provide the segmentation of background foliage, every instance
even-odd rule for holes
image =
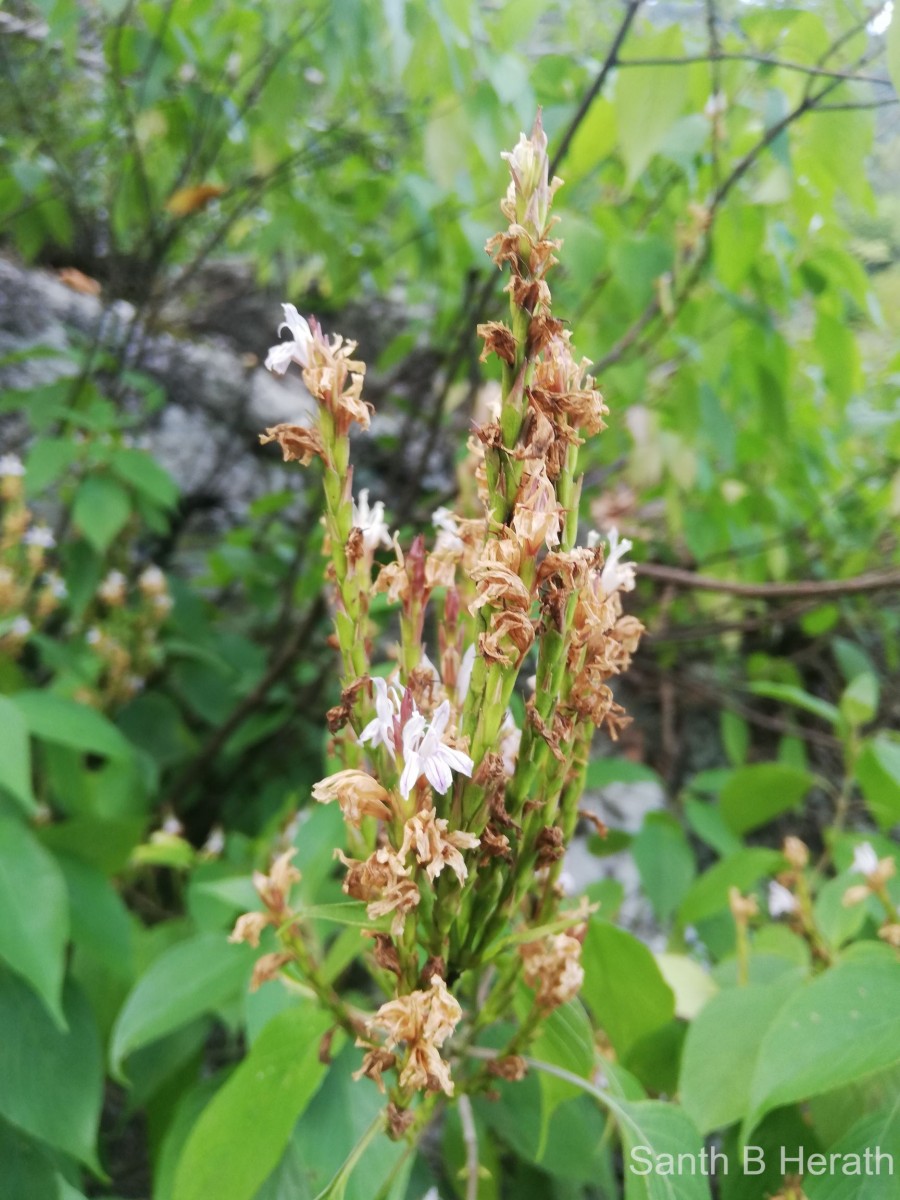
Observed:
[[[32,582],[20,543],[5,537],[2,563],[28,581],[28,599],[0,614],[0,1009],[0,1145],[9,1196],[317,1196],[378,1113],[375,1089],[348,1081],[356,1051],[335,1044],[332,1071],[316,1059],[321,1027],[298,995],[246,992],[252,961],[223,936],[278,838],[296,841],[308,905],[341,896],[331,872],[332,812],[308,812],[309,785],[324,773],[323,713],[336,698],[321,579],[316,488],[287,474],[214,538],[198,533],[170,476],[139,439],[168,401],[143,352],[156,330],[183,337],[207,300],[211,264],[249,262],[275,320],[283,298],[335,325],[355,311],[384,415],[370,478],[404,528],[418,527],[451,490],[453,452],[482,396],[474,326],[500,309],[496,278],[483,254],[503,177],[498,155],[540,105],[564,187],[557,202],[565,248],[554,297],[579,346],[590,349],[611,410],[610,427],[591,449],[583,519],[624,529],[647,564],[632,604],[652,633],[631,676],[639,720],[622,756],[597,759],[593,785],[660,777],[672,805],[648,818],[629,846],[667,948],[658,955],[615,924],[616,888],[594,884],[606,902],[585,943],[585,1003],[558,1015],[535,1056],[588,1080],[597,1062],[589,1011],[604,1034],[602,1101],[539,1072],[474,1106],[482,1166],[477,1195],[616,1196],[621,1184],[617,1141],[678,1149],[716,1130],[730,1154],[742,1137],[826,1148],[898,1143],[895,1077],[900,1057],[896,953],[877,938],[879,900],[844,909],[854,847],[865,837],[887,855],[900,817],[896,523],[900,507],[897,111],[898,36],[862,5],[643,4],[368,0],[301,6],[51,1],[8,6],[0,22],[3,253],[100,292],[97,325],[63,375],[3,394],[2,450],[23,453],[25,501],[56,534]],[[753,890],[784,869],[779,840],[789,830],[807,837],[817,946],[784,925],[760,920],[742,982],[727,888]],[[341,1195],[465,1194],[468,1135],[451,1113],[436,1144],[414,1157],[376,1141]],[[321,925],[330,968],[352,988],[356,931]],[[154,617],[138,579],[151,562],[166,569],[172,609]],[[706,1196],[703,1180],[679,1181],[675,1193],[631,1175],[627,1196]],[[39,618],[37,596],[49,566],[65,580],[67,597]],[[722,1194],[757,1196],[782,1186],[778,1173],[763,1180],[730,1177]],[[107,605],[98,590],[111,569],[125,576],[126,602]],[[811,1200],[842,1195],[838,1185],[807,1181]],[[24,357],[38,364],[59,352],[37,339]],[[33,630],[22,640],[12,624],[26,610]]]

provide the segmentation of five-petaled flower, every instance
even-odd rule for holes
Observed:
[[[360,744],[370,743],[373,749],[381,745],[385,746],[392,758],[395,757],[394,731],[396,721],[400,715],[400,698],[395,687],[389,687],[382,677],[373,677],[372,682],[374,687],[376,715],[365,727],[359,736]]]

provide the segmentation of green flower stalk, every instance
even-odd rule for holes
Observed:
[[[315,785],[314,800],[340,805],[357,859],[338,846],[345,895],[358,902],[364,928],[360,951],[377,1005],[367,1016],[340,1007],[339,989],[322,977],[310,925],[300,912],[270,922],[263,912],[241,918],[234,937],[258,943],[261,930],[274,923],[281,948],[264,957],[263,979],[285,970],[299,974],[344,1029],[354,1028],[365,1054],[358,1075],[370,1078],[389,1097],[387,1127],[394,1137],[421,1127],[428,1102],[486,1086],[486,1072],[471,1065],[464,1050],[493,1021],[512,1021],[523,986],[533,998],[504,1055],[512,1078],[520,1077],[520,1056],[552,1010],[577,994],[581,984],[580,945],[586,906],[566,907],[557,882],[565,848],[573,835],[594,729],[604,726],[613,737],[626,719],[607,682],[626,669],[641,634],[640,623],[622,613],[621,594],[634,586],[634,568],[621,560],[630,545],[611,534],[608,557],[599,545],[578,546],[579,448],[603,429],[607,406],[553,311],[548,277],[561,243],[553,238],[552,199],[561,181],[550,178],[546,139],[539,119],[508,155],[510,183],[501,207],[509,226],[487,243],[495,264],[508,273],[509,321],[479,326],[484,358],[501,362],[501,394],[497,412],[473,432],[462,487],[476,511],[465,517],[442,509],[434,514],[435,539],[418,536],[406,551],[388,533],[382,506],[352,496],[349,428],[368,428],[370,409],[361,396],[365,366],[349,358],[354,349],[285,305],[285,326],[293,337],[270,350],[267,365],[279,374],[296,362],[318,409],[314,426],[278,425],[262,438],[280,443],[285,460],[323,460],[327,544],[336,596],[335,625],[343,663],[342,703],[328,715],[343,769]],[[370,597],[377,592],[400,609],[396,665],[370,673]],[[524,690],[526,719],[520,730],[511,714],[515,690]],[[430,616],[437,627],[435,643],[426,645]],[[522,682],[536,672],[535,694]]]

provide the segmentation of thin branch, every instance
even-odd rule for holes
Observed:
[[[643,0],[628,0],[624,17],[615,35],[602,65],[593,83],[583,98],[581,103],[565,131],[550,163],[549,172],[551,179],[570,148],[573,139],[595,99],[602,89],[609,74],[619,63],[618,55]]]
[[[681,589],[719,593],[751,599],[776,600],[799,598],[819,598],[859,594],[900,587],[900,570],[881,571],[846,579],[816,580],[755,584],[719,579],[679,568],[650,563],[638,564],[638,571],[641,576]]]
[[[895,96],[874,101],[847,102],[822,105],[817,107],[817,112],[830,112],[854,110],[870,110],[894,106],[900,103],[900,98]]]
[[[618,68],[641,67],[671,67],[735,61],[750,62],[760,65],[792,71],[815,77],[821,77],[850,82],[859,82],[892,86],[891,80],[883,77],[866,75],[803,64],[748,52],[711,51],[706,54],[665,57],[649,57],[618,59]]]

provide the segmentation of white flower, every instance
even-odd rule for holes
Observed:
[[[44,578],[45,585],[55,599],[60,600],[66,599],[68,595],[68,591],[66,583],[60,575],[54,572],[48,572]]]
[[[794,913],[798,906],[797,898],[783,885],[774,880],[769,882],[768,895],[768,908],[770,916],[774,919]]]
[[[103,635],[100,629],[96,627],[92,627],[85,633],[85,640],[88,645],[94,646],[99,645],[102,640]]]
[[[352,513],[353,525],[362,532],[364,548],[372,553],[379,545],[390,547],[392,543],[388,527],[384,520],[384,503],[378,500],[371,507],[368,500],[369,494],[368,489],[361,489],[357,503],[352,501]]]
[[[314,338],[307,322],[298,312],[294,304],[282,304],[285,319],[278,329],[279,336],[286,327],[293,336],[293,340],[279,343],[269,349],[265,362],[265,367],[278,375],[283,375],[292,361],[303,367],[308,366],[308,350]]]
[[[111,605],[119,604],[124,602],[127,582],[125,575],[120,570],[112,569],[105,577],[98,588],[98,596],[105,603]]]
[[[418,712],[408,719],[403,730],[403,748],[404,766],[399,785],[402,796],[406,799],[423,773],[432,786],[441,794],[446,794],[452,783],[452,770],[471,777],[474,764],[472,758],[462,752],[444,744],[441,739],[450,718],[450,703],[445,700],[437,709],[429,726]]]
[[[14,454],[5,454],[0,457],[0,478],[21,477],[25,475],[25,468],[20,458]]]
[[[879,864],[877,853],[868,841],[855,846],[852,864],[852,870],[868,877],[877,871]]]
[[[150,595],[163,593],[167,592],[167,581],[163,572],[156,564],[151,564],[142,571],[138,579],[138,585],[144,593]]]
[[[375,676],[372,680],[375,691],[375,699],[376,717],[371,720],[359,735],[360,745],[369,742],[373,748],[383,744],[391,756],[395,758],[394,733],[394,724],[400,713],[400,698],[395,688],[389,688],[385,680]]]
[[[10,633],[14,638],[21,639],[27,638],[32,631],[33,627],[31,621],[25,616],[20,616],[14,619],[10,627]]]
[[[174,814],[170,814],[165,819],[162,824],[160,832],[172,836],[181,836],[184,832],[184,828],[180,820]]]
[[[37,547],[44,549],[52,549],[55,545],[55,539],[51,530],[45,524],[32,527],[26,531],[23,538],[23,542],[26,546]]]
[[[635,566],[631,563],[625,563],[621,561],[632,548],[632,542],[626,538],[619,541],[617,528],[613,528],[608,532],[609,548],[601,574],[601,585],[606,595],[610,595],[619,590],[631,591],[635,586]]]
[[[435,547],[437,552],[450,552],[459,553],[464,550],[465,544],[459,535],[458,528],[458,519],[452,511],[445,507],[440,507],[433,512],[432,521],[433,526],[438,532]]]

